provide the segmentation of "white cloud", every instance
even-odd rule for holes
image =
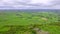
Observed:
[[[39,9],[46,8],[48,9],[49,8],[53,9],[51,8],[55,9],[54,8],[60,9],[59,7],[60,5],[60,0],[0,0],[0,8],[23,8],[21,9],[27,8],[25,9],[36,8],[38,9],[41,8]]]

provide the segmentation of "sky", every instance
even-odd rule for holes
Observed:
[[[60,9],[60,0],[0,0],[0,9]]]

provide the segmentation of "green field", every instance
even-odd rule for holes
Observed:
[[[18,11],[14,11],[16,12],[12,11],[11,12],[9,11],[0,11],[0,34],[36,34],[38,33],[34,30],[32,29],[36,28],[40,28],[39,29],[49,33],[50,34],[60,34],[60,14],[59,14],[55,12],[32,12]],[[39,32],[39,34],[40,34],[40,33]]]

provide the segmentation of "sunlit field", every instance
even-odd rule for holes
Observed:
[[[46,12],[44,11],[34,11],[36,12],[32,11],[34,12],[30,11],[0,11],[0,34],[60,34],[60,16],[59,12],[54,12],[50,11],[52,12],[48,11]]]

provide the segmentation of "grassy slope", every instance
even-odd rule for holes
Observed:
[[[60,23],[58,20],[58,18],[59,16],[56,14],[55,13],[51,13],[51,12],[33,12],[33,13],[29,13],[29,12],[0,12],[0,24],[1,26],[0,26],[0,30],[1,32],[6,32],[7,31],[10,30],[10,27],[4,27],[5,25],[8,25],[9,26],[9,25],[14,25],[15,26],[15,25],[19,25],[19,26],[21,25],[26,27],[24,27],[25,29],[20,29],[20,28],[23,28],[21,27],[19,28],[19,30],[23,30],[23,31],[20,31],[23,32],[24,30],[27,30],[28,32],[32,33],[30,32],[30,29],[28,28],[29,26],[26,26],[26,25],[31,25],[31,24],[38,24],[42,26],[39,26],[39,28],[41,28],[43,30],[49,31],[51,34],[60,34],[60,25],[58,25],[54,23],[58,23],[58,22]],[[18,27],[13,27],[17,29]],[[17,31],[18,33],[19,34],[19,31]],[[2,33],[2,34],[5,34],[5,33]],[[14,30],[13,31],[14,32]],[[42,25],[43,24],[43,25]],[[37,27],[38,27],[38,26]],[[28,30],[27,29],[28,29]],[[22,33],[23,34],[23,33]]]

